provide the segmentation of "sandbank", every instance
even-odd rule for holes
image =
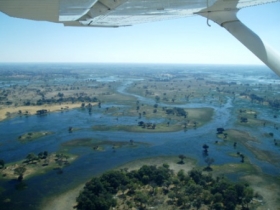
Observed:
[[[43,201],[42,208],[39,209],[46,210],[73,210],[73,208],[76,204],[76,199],[79,195],[80,192],[83,188],[85,184],[82,184],[77,187],[73,189],[61,194],[57,196],[54,196],[50,198]]]

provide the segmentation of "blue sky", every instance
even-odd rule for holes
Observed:
[[[210,21],[211,27],[207,26],[205,17],[196,16],[180,19],[135,25],[130,27],[116,28],[97,28],[65,27],[61,24],[57,24],[48,22],[40,22],[9,17],[0,12],[0,62],[100,62],[143,63],[192,63],[215,64],[263,64],[252,53],[223,28]],[[280,53],[280,2],[246,8],[242,9],[238,14],[239,19],[244,23]]]

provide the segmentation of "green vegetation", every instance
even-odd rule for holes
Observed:
[[[138,121],[133,125],[113,125],[115,126],[107,125],[98,125],[92,126],[93,130],[106,131],[116,131],[139,132],[173,132],[181,130],[186,130],[191,128],[195,129],[202,126],[207,123],[211,120],[214,112],[212,108],[206,108],[188,109],[176,108],[168,109],[164,107],[159,108],[156,103],[155,107],[157,107],[156,109],[152,108],[146,105],[139,108],[141,106],[136,105],[136,109],[129,109],[124,111],[124,115],[137,117]],[[162,119],[161,123],[153,123],[153,119]],[[111,108],[106,111],[106,113],[109,113],[112,108]],[[145,117],[145,119],[142,118]]]
[[[253,127],[256,126],[264,126],[269,123],[267,120],[258,119],[258,113],[256,111],[249,109],[239,109],[237,113],[237,117],[238,121],[235,123],[238,125]]]
[[[37,155],[33,153],[29,153],[24,160],[18,161],[19,162],[9,163],[4,166],[6,167],[2,167],[1,171],[0,171],[2,176],[0,178],[5,179],[10,179],[15,177],[16,174],[18,181],[21,181],[20,182],[24,179],[34,176],[43,174],[51,170],[52,170],[56,169],[58,174],[63,172],[62,168],[68,165],[72,162],[77,158],[77,156],[69,154],[61,153],[56,153],[50,154],[46,151],[42,152],[41,152]]]
[[[95,151],[104,151],[104,148],[107,147],[114,149],[120,148],[125,146],[133,148],[137,147],[137,146],[146,144],[147,145],[146,143],[136,142],[131,139],[126,141],[117,141],[103,140],[92,138],[84,138],[82,139],[77,139],[71,140],[62,144],[62,148],[66,149],[79,146],[92,148]]]
[[[244,164],[234,163],[229,163],[221,165],[215,165],[211,166],[213,170],[211,173],[216,176],[218,176],[222,174],[235,174],[236,176],[239,174],[244,174],[242,175],[249,174],[256,174],[260,173],[260,169],[250,163],[246,162],[242,163]]]
[[[229,142],[233,143],[233,146],[235,149],[237,144],[241,144],[243,145],[249,150],[260,160],[269,162],[269,163],[274,165],[279,166],[278,162],[279,158],[279,154],[277,154],[268,150],[259,149],[259,148],[253,146],[250,142],[254,142],[258,143],[260,141],[254,137],[253,137],[248,133],[243,131],[230,129],[229,130],[225,130],[224,129],[222,133],[217,133],[218,138],[223,139],[224,142]],[[244,162],[244,157],[246,161],[246,157],[242,154],[237,151],[237,155],[239,155],[241,159],[241,162]],[[268,137],[272,137],[272,134],[267,134]]]
[[[53,132],[47,131],[41,131],[37,132],[29,132],[22,135],[18,137],[18,140],[23,143],[25,143],[36,140],[44,136],[53,134]]]
[[[173,132],[178,131],[183,129],[182,125],[180,125],[176,124],[171,126],[167,126],[166,124],[159,124],[145,123],[145,126],[135,125],[120,125],[112,126],[102,125],[92,126],[93,130],[104,131],[118,131],[137,132],[153,133],[156,132]]]
[[[112,207],[115,209],[130,209],[134,208],[141,209],[147,209],[151,207],[156,207],[160,205],[165,209],[198,209],[202,207],[209,209],[218,209],[233,210],[237,208],[249,209],[253,204],[250,203],[253,198],[254,193],[247,183],[233,183],[222,177],[213,178],[210,174],[194,169],[187,174],[182,170],[175,174],[170,168],[168,164],[164,164],[158,167],[153,165],[149,166],[145,165],[138,170],[127,171],[127,170],[110,171],[105,173],[99,177],[95,177],[85,185],[84,189],[77,198],[77,205],[74,207],[79,210],[89,209],[108,210]]]

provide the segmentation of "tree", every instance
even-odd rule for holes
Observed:
[[[123,198],[125,196],[125,192],[127,188],[127,186],[125,185],[121,185],[119,188],[119,190],[121,190]]]
[[[228,135],[227,133],[224,133],[224,139],[226,139]]]
[[[48,156],[48,152],[46,151],[43,152],[43,153],[46,158]]]
[[[177,206],[182,206],[184,208],[185,207],[185,203],[188,202],[188,197],[183,194],[184,193],[179,193],[177,196],[177,201],[176,202]]]
[[[88,182],[84,188],[85,190],[77,197],[77,201],[78,203],[76,207],[78,210],[84,210],[88,209],[95,210],[109,210],[111,206],[115,206],[116,205],[116,201],[113,197],[113,195],[109,193],[104,185],[100,180],[99,178],[94,178],[89,182]]]
[[[211,170],[212,171],[211,165],[214,161],[214,159],[212,158],[207,157],[205,160],[206,164],[207,162],[207,168],[206,166],[205,170],[209,170],[210,171]]]
[[[184,155],[180,154],[178,157],[181,159],[179,163],[180,164],[184,164],[184,161],[183,160],[187,157]]]
[[[214,197],[213,199],[215,203],[219,203],[223,201],[223,197],[221,193],[216,193],[215,192]]]
[[[235,208],[238,202],[237,194],[235,190],[231,185],[230,187],[228,187],[225,191],[223,197],[224,195],[224,202],[223,202],[226,208],[226,209],[231,210],[235,210]]]
[[[245,156],[242,154],[240,154],[242,164],[244,161]]]
[[[14,174],[18,175],[18,181],[22,181],[23,180],[23,176],[26,170],[27,169],[23,166],[20,166],[15,169],[14,170]]]
[[[31,163],[29,162],[33,163],[33,161],[38,160],[38,157],[33,153],[29,153],[26,158],[29,163]]]
[[[168,198],[170,198],[172,203],[174,203],[176,196],[175,192],[172,191],[168,193]]]
[[[137,192],[135,196],[134,197],[134,201],[138,202],[137,203],[137,207],[138,205],[139,209],[145,209],[146,205],[145,205],[148,201],[148,195],[146,193],[142,192]]]
[[[58,97],[62,98],[64,95],[64,94],[59,92],[58,95]]]
[[[247,123],[248,122],[248,118],[244,117],[241,117],[240,120],[241,123]]]
[[[155,98],[156,103],[159,103],[160,99],[159,95],[158,97],[157,95]]]
[[[224,128],[217,128],[217,134],[222,134],[224,132]]]
[[[143,121],[139,121],[141,122],[138,122],[138,126],[144,126],[145,123]]]
[[[4,167],[5,165],[5,163],[3,159],[0,159],[0,167],[1,165],[0,169]]]
[[[201,181],[203,176],[201,172],[201,171],[193,169],[193,171],[192,169],[189,173],[189,177],[193,179],[193,181],[197,184],[201,182],[199,181]]]
[[[155,194],[155,190],[157,186],[157,183],[155,181],[151,181],[149,184],[152,188],[152,195],[154,195]]]
[[[43,159],[44,157],[44,156],[43,152],[39,152],[41,153],[38,153],[38,157],[39,159]]]
[[[208,150],[209,146],[206,144],[205,144],[202,146],[204,150],[205,155],[206,154],[207,155],[208,154]]]
[[[196,207],[198,209],[201,207],[202,203],[201,199],[198,197],[195,201],[194,199],[193,206]]]
[[[181,169],[177,174],[177,176],[181,182],[182,181],[186,178],[184,177],[186,177],[184,171]]]
[[[253,198],[253,191],[252,189],[247,187],[244,191],[244,195],[242,201],[243,199],[243,203],[241,203],[247,205],[247,210],[248,208],[249,210],[248,205],[251,201]]]
[[[224,209],[222,203],[214,203],[213,205],[213,209],[218,210],[223,210]]]

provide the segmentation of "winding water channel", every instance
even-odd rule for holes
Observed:
[[[95,125],[112,125],[116,124],[129,125],[135,124],[135,117],[122,116],[116,121],[114,116],[106,115],[102,113],[98,107],[94,107],[90,116],[87,111],[76,109],[66,112],[54,113],[44,116],[19,117],[1,122],[0,127],[1,144],[0,149],[1,158],[8,162],[17,161],[25,157],[29,153],[36,153],[46,150],[50,152],[54,152],[60,149],[61,144],[70,140],[84,138],[95,138],[113,141],[128,141],[132,139],[136,142],[143,142],[148,144],[141,144],[135,148],[123,147],[114,152],[109,148],[102,152],[94,152],[91,148],[83,147],[74,148],[69,152],[80,155],[78,159],[64,169],[64,174],[58,175],[54,170],[44,175],[31,178],[26,181],[28,188],[23,191],[17,191],[14,189],[15,181],[2,182],[1,186],[6,189],[0,197],[9,197],[13,202],[3,204],[8,209],[35,209],[39,206],[42,199],[53,194],[62,192],[88,180],[93,176],[125,163],[131,161],[147,157],[164,156],[184,154],[192,158],[197,159],[199,165],[205,165],[204,158],[202,154],[202,144],[209,144],[209,156],[215,159],[215,164],[223,164],[233,162],[238,163],[240,160],[227,154],[235,152],[232,145],[219,146],[215,145],[216,138],[216,128],[221,127],[228,128],[232,128],[236,119],[233,114],[236,108],[232,99],[227,97],[227,102],[221,106],[216,106],[205,103],[191,103],[180,105],[173,105],[160,103],[159,106],[174,106],[186,108],[210,107],[214,109],[214,115],[212,120],[207,124],[199,128],[186,131],[182,131],[167,133],[135,133],[120,131],[95,131],[90,128]],[[279,168],[265,162],[260,161],[248,150],[244,147],[240,145],[238,150],[246,155],[252,163],[259,165],[266,173],[273,174],[279,174]],[[53,135],[43,137],[38,140],[24,144],[17,141],[17,137],[28,131],[43,131],[41,130],[52,131]],[[142,103],[154,105],[154,100],[130,93],[126,91],[127,87],[133,82],[130,81],[124,81],[117,91],[122,94],[133,96]],[[252,132],[254,136],[260,136],[264,129],[268,132],[270,128],[263,128],[258,130],[254,130],[249,128],[239,128]],[[72,133],[67,132],[70,125],[81,129]],[[260,145],[263,147],[270,147],[266,141],[261,141]],[[273,147],[269,149],[277,151]],[[119,106],[121,109],[126,107]],[[115,107],[119,104],[113,104]],[[106,104],[101,105],[106,107]]]

